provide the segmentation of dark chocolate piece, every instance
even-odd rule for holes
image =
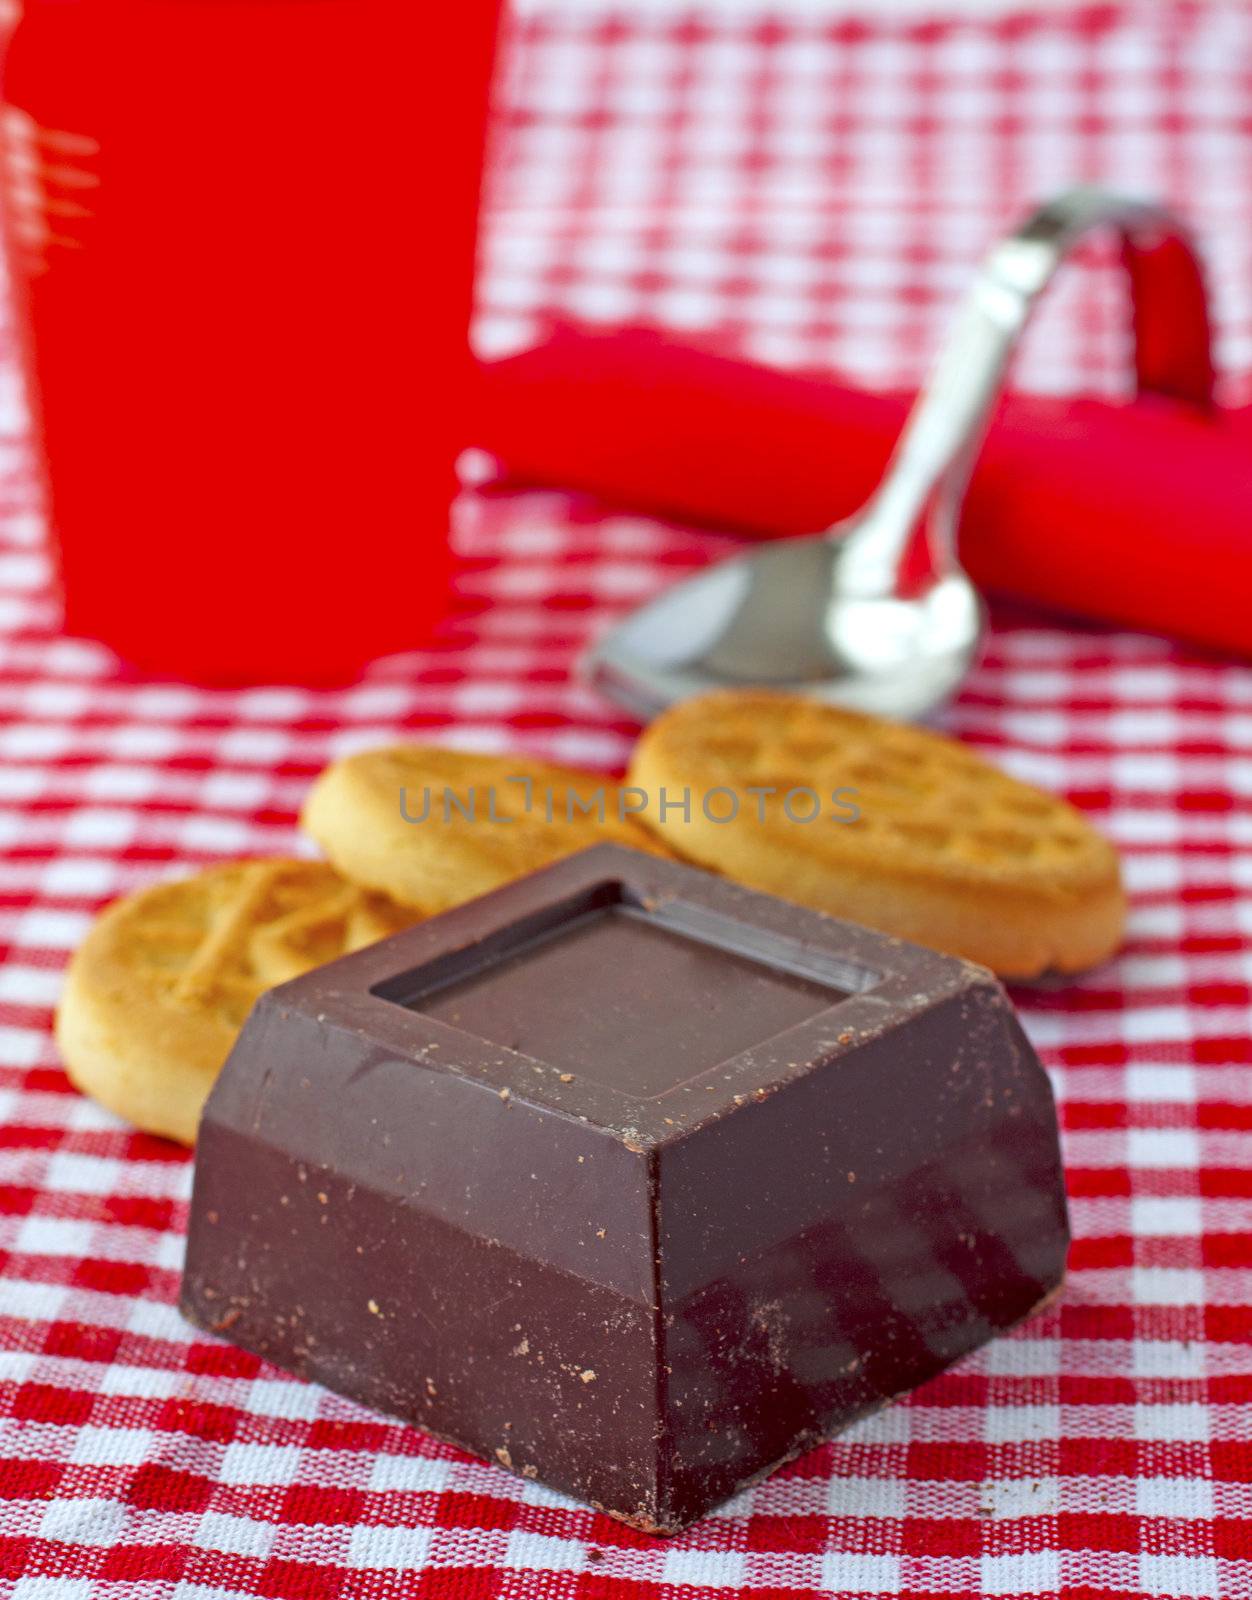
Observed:
[[[1061,1282],[1068,1235],[1055,1113],[1049,1084],[998,982],[984,970],[642,854],[602,845],[269,992],[258,1003],[208,1102],[200,1133],[182,1304],[188,1317],[273,1361],[655,1532],[676,1531],[764,1472],[940,1370],[1035,1308]]]

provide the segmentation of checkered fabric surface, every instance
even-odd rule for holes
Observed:
[[[48,1030],[64,963],[94,913],[109,897],[208,861],[296,849],[295,812],[312,775],[332,755],[403,733],[614,768],[625,758],[631,725],[569,682],[572,652],[611,617],[728,544],[554,494],[464,497],[456,533],[465,564],[454,611],[432,649],[380,662],[347,690],[210,692],[134,678],[97,647],[57,636],[8,345],[4,346],[0,501],[0,1598],[74,1600],[88,1596],[436,1596],[620,1600],[714,1594],[1252,1596],[1252,899],[1252,672],[1153,639],[1004,614],[948,725],[1014,771],[1078,801],[1121,845],[1134,902],[1129,942],[1116,963],[1070,986],[1016,997],[1060,1096],[1076,1241],[1061,1303],[898,1405],[806,1456],[673,1542],[655,1541],[274,1370],[183,1325],[174,1308],[191,1174],[184,1152],[131,1132],[69,1089]],[[1247,395],[1252,349],[1252,9],[1155,3],[931,20],[802,16],[535,12],[518,27],[504,90],[482,293],[481,340],[496,350],[525,342],[546,309],[722,330],[728,343],[778,363],[825,364],[879,383],[915,381],[983,244],[1026,203],[1076,177],[1161,193],[1188,211],[1207,245],[1229,392]],[[1122,382],[1123,340],[1109,322],[1108,276],[1095,267],[1060,284],[1024,354],[1021,382],[1096,390]]]

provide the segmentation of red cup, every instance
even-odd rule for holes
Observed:
[[[482,153],[499,0],[430,5],[414,0],[25,0],[2,67],[6,229],[22,349],[69,631],[103,640],[139,668],[200,681],[342,682],[373,657],[419,644],[447,602],[449,513],[471,382],[468,336]]]

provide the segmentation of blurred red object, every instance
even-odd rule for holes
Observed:
[[[101,639],[145,669],[206,681],[339,681],[379,653],[413,646],[446,603],[448,514],[472,374],[467,335],[479,184],[497,0],[433,6],[385,0],[25,0],[3,67],[7,231],[23,349],[69,630]]]
[[[1009,395],[1002,401],[976,466],[962,524],[961,557],[981,587],[1082,616],[1178,636],[1218,648],[1252,655],[1252,410],[1216,411],[1203,404],[1211,377],[1206,350],[1170,364],[1149,331],[1140,328],[1140,381],[1158,389],[1126,404]],[[762,537],[815,533],[857,509],[877,485],[912,399],[908,395],[867,393],[832,381],[772,371],[651,330],[606,332],[561,325],[538,347],[483,367],[477,439],[501,460],[509,482],[565,485],[631,508]]]

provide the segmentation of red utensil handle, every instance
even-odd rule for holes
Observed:
[[[1137,381],[1140,392],[1152,392],[1173,398],[1207,412],[1212,408],[1215,377],[1207,296],[1201,266],[1189,243],[1180,235],[1163,233],[1159,242],[1147,245],[1130,238],[1124,242],[1122,256],[1130,281]]]

